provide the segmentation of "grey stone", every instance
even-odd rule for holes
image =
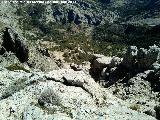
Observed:
[[[151,69],[153,69],[156,73],[159,69],[160,71],[160,64],[156,62],[152,64]]]
[[[0,100],[0,105],[1,109],[0,111],[1,119],[16,119],[33,120],[31,119],[40,120],[69,120],[73,119],[78,120],[91,120],[95,119],[95,120],[100,118],[105,120],[108,119],[114,120],[119,119],[125,120],[127,118],[133,120],[136,118],[139,119],[145,118],[145,120],[150,120],[150,119],[154,120],[154,118],[150,116],[131,110],[126,106],[129,104],[117,98],[104,89],[101,88],[92,78],[81,71],[74,71],[70,69],[62,70],[56,70],[64,74],[59,76],[63,77],[64,76],[71,85],[62,82],[58,82],[54,80],[49,80],[45,79],[41,80],[46,73],[40,72],[42,73],[27,73],[20,71],[9,71],[3,67],[1,72],[0,70],[1,82],[4,82],[4,86],[0,86],[1,90],[0,92],[0,96],[10,87],[8,86],[14,87],[18,87],[22,88],[14,92],[12,92],[11,96]],[[19,87],[23,84],[21,82],[17,82],[17,84],[11,84],[18,80],[25,80],[22,82],[26,83],[31,79],[37,79],[37,83],[27,84],[23,87]],[[83,87],[77,82],[78,81],[83,82]],[[11,108],[15,111],[13,112],[9,112],[8,109]],[[103,101],[97,101],[97,99],[103,99]],[[97,104],[97,102],[101,102],[101,104]],[[104,96],[106,97],[104,100]]]

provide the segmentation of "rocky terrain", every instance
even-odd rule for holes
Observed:
[[[34,72],[27,73],[23,71],[9,71],[5,68],[1,68],[1,90],[0,94],[1,98],[0,108],[1,120],[9,119],[12,120],[28,120],[32,119],[39,120],[68,120],[72,119],[79,120],[94,120],[101,119],[108,120],[106,119],[113,120],[124,119],[124,120],[128,119],[132,120],[139,119],[143,119],[154,120],[155,118],[140,112],[130,109],[131,104],[123,101],[115,97],[109,93],[106,89],[102,88],[87,74],[82,71],[75,71],[71,69],[63,69],[51,71],[46,73],[32,71]]]
[[[103,88],[97,83],[94,80],[89,73],[89,67],[84,67],[82,66],[80,70],[76,65],[72,65],[67,68],[61,68],[47,72],[44,72],[27,69],[28,68],[24,66],[20,67],[14,65],[6,67],[1,67],[1,73],[0,71],[1,79],[0,104],[1,108],[0,112],[2,120],[9,119],[16,119],[14,120],[22,119],[26,120],[35,119],[39,120],[40,119],[44,120],[53,119],[66,119],[64,120],[73,119],[78,119],[82,120],[89,119],[109,119],[113,120],[120,119],[146,119],[150,120],[155,118],[139,112],[131,109],[133,102],[126,102],[120,99],[113,96],[107,89]],[[2,48],[7,50],[4,45],[4,41],[3,40]],[[120,63],[113,62],[113,67]],[[6,50],[4,54],[9,54]],[[12,55],[16,57],[16,53]],[[22,56],[26,56],[23,52]],[[17,48],[21,48],[19,45]],[[108,64],[107,60],[105,63]],[[96,65],[100,67],[97,63]]]
[[[22,3],[16,4],[10,3],[4,4],[0,4],[0,120],[89,120],[160,120],[160,48],[159,44],[160,36],[159,18],[160,12],[160,0],[76,0],[75,4],[28,4]]]
[[[160,49],[156,46],[151,46],[148,50],[143,48],[138,49],[136,46],[133,46],[129,47],[124,57],[125,58],[111,57],[106,57],[102,55],[96,55],[95,58],[92,63],[91,66],[90,72],[94,79],[98,81],[99,81],[102,86],[107,87],[108,90],[116,96],[130,103],[132,103],[133,106],[131,108],[155,117],[159,119],[159,88],[160,84],[159,79],[159,59]]]
[[[0,85],[1,89],[0,94],[0,112],[2,120],[8,119],[13,120],[17,120],[21,119],[28,120],[32,119],[39,120],[39,119],[46,120],[52,119],[65,120],[71,119],[80,120],[93,119],[116,120],[120,119],[124,120],[129,119],[129,120],[142,119],[154,120],[159,119],[159,84],[160,86],[159,77],[159,59],[160,49],[156,46],[152,46],[149,50],[141,48],[139,50],[136,46],[129,47],[123,58],[115,57],[107,57],[96,53],[90,63],[88,62],[82,64],[84,65],[69,64],[60,59],[51,59],[51,53],[49,54],[44,50],[43,52],[35,49],[30,49],[25,43],[24,38],[17,33],[12,28],[6,27],[3,32],[1,46],[1,63],[0,74],[1,78]],[[50,59],[52,60],[52,62],[46,61]],[[34,58],[37,57],[37,60]]]

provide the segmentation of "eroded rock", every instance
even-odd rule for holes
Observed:
[[[22,71],[9,71],[2,67],[0,71],[1,81],[5,84],[2,86],[0,86],[1,90],[0,92],[0,96],[11,90],[10,96],[1,99],[0,106],[1,110],[0,111],[1,119],[22,119],[26,120],[30,119],[41,120],[51,119],[64,120],[72,120],[70,119],[79,120],[90,120],[105,119],[103,120],[109,119],[114,120],[119,119],[124,120],[127,118],[133,120],[136,118],[140,119],[145,117],[145,120],[155,120],[154,118],[141,113],[139,113],[128,108],[129,104],[124,102],[110,94],[109,92],[102,88],[97,84],[95,82],[91,77],[87,76],[81,71],[75,71],[71,69],[62,70],[57,70],[57,73],[62,73],[59,77],[65,77],[65,80],[71,84],[66,84],[66,82],[59,82],[54,79],[58,78],[53,79],[46,78],[46,73],[42,72],[27,73]],[[94,98],[103,99],[103,104],[99,105],[100,101],[95,101],[97,100]],[[55,71],[50,72],[50,76],[55,73]],[[9,112],[10,108],[14,110],[14,112]],[[82,82],[84,84],[78,84]]]
[[[107,57],[102,55],[96,54],[95,54],[90,66],[91,66],[90,71],[90,73],[94,79],[99,80],[97,79],[105,78],[105,75],[107,75],[107,70],[111,69],[112,68],[116,68],[122,61],[122,59],[117,57]]]
[[[150,46],[148,50],[143,48],[138,49],[136,48],[138,47],[134,46],[129,47],[126,53],[122,63],[123,65],[124,66],[128,68],[129,69],[135,69],[144,70],[149,69],[150,66],[154,63],[158,61],[160,52],[160,48],[157,47],[159,46],[154,45],[156,46]]]

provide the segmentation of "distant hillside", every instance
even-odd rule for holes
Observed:
[[[96,0],[85,0],[87,1],[80,0],[76,0],[76,4],[0,4],[0,10],[1,16],[0,20],[7,25],[11,26],[17,29],[29,41],[36,41],[40,39],[46,41],[52,41],[61,46],[51,49],[53,50],[57,49],[62,51],[66,49],[72,50],[74,48],[78,48],[77,43],[79,44],[80,49],[82,49],[83,53],[88,54],[88,52],[93,53],[102,53],[106,55],[121,55],[123,48],[129,45],[135,45],[139,47],[147,47],[150,45],[159,44],[160,20],[160,0]],[[88,41],[84,46],[83,42],[86,43]]]

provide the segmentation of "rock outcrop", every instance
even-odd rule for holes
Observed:
[[[150,46],[148,50],[143,48],[139,48],[139,50],[136,46],[132,46],[128,48],[125,55],[124,54],[124,58],[112,57],[106,57],[102,55],[95,55],[95,56],[92,61],[90,72],[91,70],[91,75],[97,75],[97,78],[100,79],[105,79],[105,77],[109,79],[116,79],[115,83],[118,80],[128,76],[130,78],[137,74],[137,73],[142,72],[149,70],[153,70],[156,74],[159,69],[159,61],[160,49],[159,47],[155,45],[156,46]],[[106,76],[109,75],[108,77]],[[115,78],[116,77],[118,78]]]
[[[99,67],[102,69],[98,69],[99,74],[96,79],[97,80],[105,87],[107,87],[113,94],[122,99],[131,103],[135,106],[138,111],[141,111],[146,114],[150,115],[159,119],[159,117],[157,114],[158,110],[154,108],[159,105],[160,79],[160,60],[159,62],[160,49],[158,46],[154,45],[155,46],[150,46],[148,50],[143,48],[137,48],[136,46],[132,46],[128,48],[125,55],[124,56],[123,60],[119,58],[115,58],[117,62],[112,63],[111,61],[113,61],[115,57],[112,58],[103,56],[100,57],[95,59],[92,63],[91,70],[95,70]],[[108,61],[103,62],[105,57],[106,59],[110,59],[109,63]],[[97,64],[97,60],[98,61],[100,61],[101,64]],[[93,73],[93,75],[97,73],[97,72]],[[94,66],[95,61],[96,63]]]
[[[6,27],[3,34],[3,40],[2,47],[4,48],[1,48],[9,52],[10,51],[14,53],[15,53],[15,54],[19,60],[21,63],[22,61],[22,63],[27,61],[29,57],[29,51],[27,47],[24,43],[25,42],[24,39],[25,38],[23,38],[16,32],[11,28],[10,27]]]
[[[52,57],[50,55],[47,48],[39,48],[39,45],[30,43],[23,37],[16,31],[11,27],[5,27],[5,25],[2,29],[0,36],[0,66],[7,67],[18,65],[22,66],[23,67],[27,67],[33,69],[37,69],[43,71],[50,71],[59,68],[57,64],[56,65],[56,60]],[[28,45],[29,44],[31,45]]]
[[[129,69],[134,69],[145,70],[150,69],[150,68],[153,64],[154,63],[160,62],[159,61],[160,48],[157,47],[159,46],[151,46],[149,49],[149,50],[142,48],[138,49],[136,46],[132,46],[130,47],[129,47],[126,54],[125,55],[124,59],[122,63],[122,65],[128,68]]]
[[[108,69],[115,68],[121,63],[122,59],[117,57],[107,57],[103,55],[95,54],[92,61],[90,67],[91,65],[90,72],[90,73],[94,79],[98,79],[96,80],[106,77],[106,73],[107,75],[106,70]]]
[[[60,119],[71,120],[71,119],[78,120],[95,120],[100,119],[119,120],[117,119],[126,120],[126,119],[134,120],[135,118],[139,120],[145,118],[145,120],[155,120],[153,117],[137,112],[133,110],[129,109],[130,104],[126,103],[110,94],[109,92],[99,86],[90,76],[86,74],[82,71],[74,71],[71,69],[64,69],[51,71],[47,73],[39,72],[32,72],[28,73],[21,71],[9,71],[3,68],[0,68],[0,74],[1,78],[0,85],[1,90],[0,93],[0,109],[1,107],[0,114],[2,120],[9,119],[22,119],[26,120],[33,119],[38,120],[55,119],[62,120]]]

